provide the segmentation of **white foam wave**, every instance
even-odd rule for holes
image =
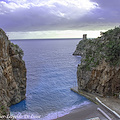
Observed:
[[[40,119],[41,120],[51,120],[56,119],[60,117],[64,116],[68,114],[73,110],[77,108],[79,108],[86,105],[90,104],[90,102],[86,101],[84,101],[84,102],[78,105],[75,105],[70,108],[66,108],[61,111],[54,112],[50,113],[46,116],[45,117]]]
[[[78,105],[74,105],[70,108],[66,108],[60,111],[52,112],[48,114],[44,117],[42,117],[39,113],[27,112],[24,111],[20,113],[21,112],[13,112],[12,111],[11,116],[16,116],[14,117],[18,120],[24,119],[25,120],[29,119],[30,120],[51,120],[56,119],[60,117],[64,116],[68,114],[73,110],[77,108],[83,107],[84,106],[90,104],[90,102],[88,101],[84,101],[84,102]]]

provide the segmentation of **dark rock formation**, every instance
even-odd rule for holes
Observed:
[[[89,71],[85,70],[87,69],[82,69],[78,67],[77,75],[78,81],[79,90],[80,89],[82,89],[89,92],[94,93],[98,93],[100,95],[104,96],[108,96],[115,95],[115,93],[119,93],[120,91],[120,67],[112,67],[109,65],[104,61],[96,67]]]
[[[73,55],[83,56],[85,53],[85,47],[90,47],[86,45],[88,44],[87,34],[83,34],[83,38],[82,39],[78,44],[75,51],[74,51]]]
[[[25,63],[22,59],[23,53],[22,49],[21,49],[16,45],[15,45],[8,40],[8,38],[5,33],[1,28],[0,30],[0,115],[5,115],[9,114],[9,110],[8,106],[12,105],[13,104],[19,103],[21,100],[25,99],[26,87],[26,70]]]
[[[116,28],[112,30],[108,30],[107,32],[103,33],[102,32],[102,36],[95,39],[89,39],[80,41],[78,45],[77,46],[77,50],[82,57],[81,64],[79,64],[77,70],[78,88],[92,93],[96,93],[100,95],[107,96],[112,96],[116,94],[116,93],[120,93],[120,28]]]

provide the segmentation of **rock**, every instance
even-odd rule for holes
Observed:
[[[83,89],[89,92],[96,93],[97,93],[104,96],[110,96],[115,94],[116,93],[120,92],[119,90],[120,84],[120,77],[119,79],[120,75],[119,76],[120,72],[120,68],[118,69],[115,68],[117,67],[110,67],[104,60],[103,63],[102,63],[95,68],[90,71],[88,71],[80,70],[82,71],[77,73],[78,77],[77,76],[78,80],[78,83],[79,89]],[[103,67],[106,66],[105,68]],[[82,73],[83,72],[85,73]]]
[[[15,104],[19,102],[24,99],[25,99],[26,89],[26,71],[25,62],[22,60],[23,52],[21,48],[18,47],[20,46],[15,45],[8,40],[8,38],[5,33],[1,28],[0,30],[0,107],[3,107],[0,110],[0,115],[6,115],[11,113],[9,113],[9,109],[8,107],[13,104]]]
[[[80,54],[80,56],[82,51],[83,55],[82,53],[82,59],[81,64],[78,65],[77,71],[78,89],[81,89],[87,91],[91,93],[96,93],[103,96],[113,96],[117,93],[120,93],[120,52],[119,54],[120,48],[120,41],[119,37],[120,33],[120,28],[116,28],[112,30],[109,30],[106,32],[102,34],[102,36],[95,39],[84,40],[80,41],[78,45],[77,44],[76,52],[77,50]]]

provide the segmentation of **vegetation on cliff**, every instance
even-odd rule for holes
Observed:
[[[24,53],[22,49],[16,44],[14,44],[10,42],[10,49],[13,49],[11,50],[15,52],[11,54],[19,55],[19,56],[21,59],[24,55]]]
[[[78,85],[78,89],[82,89],[89,92],[101,94],[99,95],[113,95],[117,94],[117,96],[120,92],[120,66],[120,28],[116,27],[116,28],[106,31],[108,32],[101,33],[101,37],[99,37],[95,39],[91,39],[81,40],[77,46],[77,48],[74,54],[76,53],[82,56],[81,64],[78,65],[77,72]]]
[[[0,30],[0,116],[5,115],[9,115],[9,106],[13,104],[15,104],[19,102],[24,99],[25,99],[26,89],[26,70],[25,63],[22,58],[23,54],[23,52],[21,48],[17,45],[15,45],[9,41],[7,36],[5,32],[1,29]]]
[[[120,28],[117,27],[117,28],[106,31],[108,32],[101,33],[101,37],[99,37],[95,39],[88,39],[83,41],[82,39],[77,46],[77,50],[79,50],[80,54],[81,52],[83,58],[81,62],[83,63],[83,66],[81,67],[85,67],[88,71],[89,70],[93,67],[96,67],[101,62],[102,62],[103,59],[109,64],[113,66],[120,65]]]

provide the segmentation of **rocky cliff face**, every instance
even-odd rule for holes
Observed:
[[[18,46],[11,43],[8,39],[8,38],[5,33],[1,28],[0,30],[0,115],[5,115],[9,114],[9,111],[8,106],[15,104],[19,102],[25,98],[26,88],[26,70],[25,63],[22,59],[23,52]]]
[[[96,93],[103,96],[108,96],[115,95],[115,93],[119,93],[120,91],[120,67],[112,67],[109,65],[104,61],[102,63],[97,66],[97,67],[92,69],[91,71],[87,71],[78,67],[77,75],[78,81],[78,83],[79,89],[83,89],[84,90],[92,93]]]
[[[120,93],[120,28],[115,28],[115,29],[107,31],[108,32],[103,33],[101,37],[94,39],[90,39],[87,41],[83,41],[78,44],[79,48],[83,48],[83,50],[78,52],[81,54],[81,52],[85,54],[82,54],[82,60],[80,65],[79,63],[77,70],[78,88],[92,93],[96,93],[100,95],[107,96],[112,96],[116,94],[116,93]],[[84,43],[84,48],[83,46]]]
[[[87,43],[88,40],[81,40],[78,44],[75,51],[74,51],[73,55],[83,56],[85,52],[85,49],[84,48],[86,47]]]

